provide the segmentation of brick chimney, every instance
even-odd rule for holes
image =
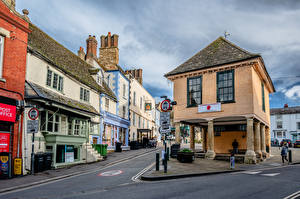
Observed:
[[[93,58],[97,58],[97,41],[95,36],[93,36],[89,35],[88,39],[86,40],[87,48],[86,59]]]
[[[109,31],[107,36],[102,35],[100,38],[101,40],[101,46],[99,49],[99,60],[102,65],[108,70],[114,70],[119,69],[115,66],[119,64],[119,55],[118,42],[118,38],[119,36],[115,34],[111,36],[111,34]]]
[[[85,55],[84,48],[82,47],[80,47],[78,51],[78,56],[83,60],[85,60]]]
[[[127,74],[131,74],[142,86],[142,81],[143,83],[142,78],[143,80],[142,75],[142,69],[135,69],[131,70],[126,70],[125,73]]]
[[[284,108],[288,108],[288,104],[284,104]]]

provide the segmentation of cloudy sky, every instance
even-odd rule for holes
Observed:
[[[31,21],[52,37],[76,54],[80,46],[86,47],[85,41],[89,34],[96,35],[99,42],[101,36],[109,32],[119,35],[120,65],[125,69],[142,68],[144,85],[154,97],[158,97],[162,95],[172,96],[172,84],[162,76],[176,67],[223,34],[225,30],[230,33],[229,40],[248,51],[261,54],[275,86],[277,92],[270,95],[271,107],[282,107],[286,102],[291,106],[300,105],[300,1],[284,0],[259,0],[255,1],[237,0],[215,1],[209,0],[115,0],[16,0],[16,7],[19,12],[24,8],[28,9]]]

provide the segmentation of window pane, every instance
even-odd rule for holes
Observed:
[[[51,86],[52,75],[52,71],[48,69],[47,74],[47,78],[46,85]]]
[[[54,131],[54,132],[58,132],[59,130],[59,123],[55,123],[54,128],[55,126]]]
[[[63,89],[63,77],[59,76],[59,80],[58,84],[59,82],[58,89],[60,91],[64,90]]]
[[[83,88],[80,88],[80,99],[83,100]]]
[[[40,130],[46,130],[46,112],[44,111],[42,111],[40,117],[41,118],[40,121],[41,119],[40,124]]]
[[[58,84],[57,86],[58,82],[58,76],[55,72],[54,74],[53,79],[53,88],[57,89],[57,88]]]

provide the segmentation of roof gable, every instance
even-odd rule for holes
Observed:
[[[185,62],[170,72],[164,75],[167,77],[178,74],[192,71],[201,69],[213,67],[221,65],[235,62],[245,60],[251,58],[258,57],[261,55],[251,53],[239,47],[222,37],[220,37],[214,41]]]
[[[64,72],[73,77],[80,82],[101,93],[104,93],[116,100],[116,97],[112,91],[108,87],[104,86],[100,86],[90,74],[89,69],[94,68],[81,59],[76,55],[59,43],[52,38],[37,27],[31,23],[29,23],[29,27],[32,32],[28,35],[28,41],[29,49],[39,54],[45,58],[49,61],[54,65]]]

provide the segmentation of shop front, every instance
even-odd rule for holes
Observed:
[[[129,150],[128,141],[128,131],[130,123],[131,122],[108,112],[104,112],[104,119],[102,128],[100,135],[101,139],[100,140],[101,144],[107,144],[108,146],[108,150],[115,150],[116,145],[117,141],[118,143],[122,143],[122,149],[125,150]]]

